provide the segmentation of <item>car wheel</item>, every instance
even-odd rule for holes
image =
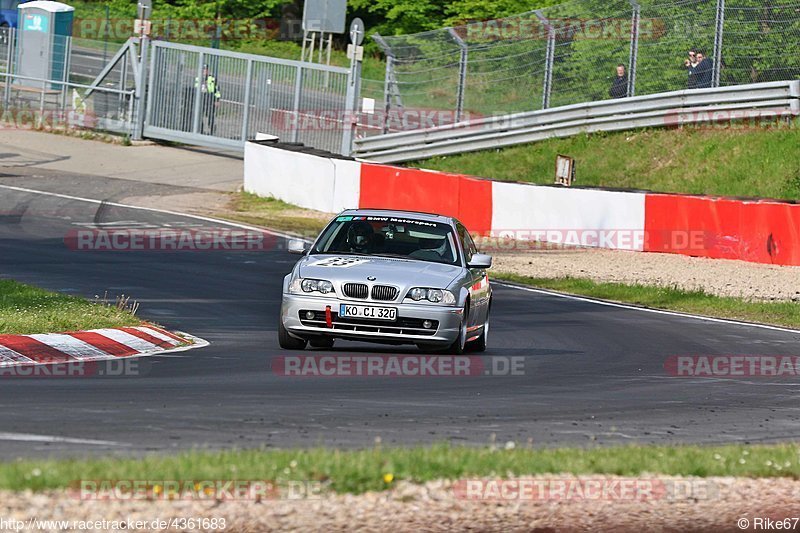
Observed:
[[[302,350],[306,348],[307,341],[303,339],[299,339],[291,336],[284,326],[281,320],[279,318],[278,336],[279,344],[282,349],[297,350]]]
[[[310,346],[314,348],[318,348],[329,349],[334,346],[334,339],[329,337],[318,337],[320,338],[310,339],[309,342]]]
[[[483,330],[480,336],[475,340],[470,342],[469,345],[470,348],[477,352],[483,352],[486,350],[489,331],[490,326],[488,316],[487,319],[483,326]]]
[[[464,354],[466,346],[467,329],[469,310],[469,305],[467,304],[464,309],[463,317],[458,337],[455,340],[446,351],[449,354],[456,355],[460,355]]]

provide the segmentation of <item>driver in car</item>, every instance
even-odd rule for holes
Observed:
[[[350,252],[359,253],[368,253],[374,234],[372,227],[369,223],[362,221],[357,221],[352,224],[348,230],[347,235],[347,243],[350,249]]]

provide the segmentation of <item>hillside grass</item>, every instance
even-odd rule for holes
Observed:
[[[615,133],[585,134],[563,139],[553,139],[502,149],[445,156],[409,163],[409,166],[466,174],[502,180],[549,184],[554,181],[555,159],[558,153],[576,158],[576,186],[640,189],[661,192],[771,198],[800,200],[800,120],[769,127],[747,127],[743,125],[644,130]]]

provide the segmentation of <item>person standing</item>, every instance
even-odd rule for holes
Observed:
[[[696,70],[698,64],[697,59],[697,51],[693,48],[688,51],[688,58],[684,60],[684,67],[687,71],[687,89],[692,89],[696,88],[697,83],[695,70]]]
[[[628,96],[628,78],[624,64],[618,64],[616,68],[616,75],[609,90],[609,95],[613,98],[623,98]]]
[[[704,52],[698,51],[697,56],[698,63],[694,70],[694,74],[696,79],[696,88],[711,88],[713,84],[713,61],[705,56]]]
[[[199,85],[201,101],[201,109],[200,132],[202,135],[208,130],[208,135],[214,135],[216,109],[219,105],[221,94],[219,86],[215,77],[209,71],[207,63],[203,68],[201,80],[196,80],[196,86]]]

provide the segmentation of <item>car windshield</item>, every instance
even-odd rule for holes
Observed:
[[[358,254],[389,257],[396,257],[455,265],[458,264],[458,252],[452,227],[448,224],[410,218],[383,216],[339,216],[322,232],[311,254]]]

